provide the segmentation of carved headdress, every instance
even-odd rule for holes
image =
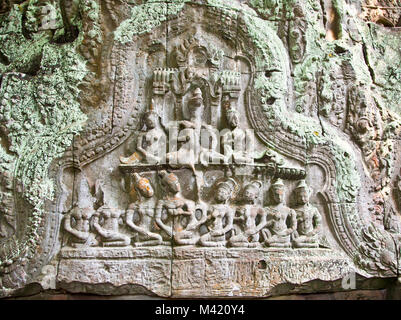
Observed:
[[[170,173],[165,170],[163,170],[159,172],[159,175],[163,184],[167,184],[176,183],[178,182],[178,178],[174,173]]]
[[[231,116],[232,115],[236,114],[237,115],[239,114],[238,110],[233,107],[230,106],[230,107],[226,109],[226,114],[227,118]]]
[[[159,116],[157,112],[154,107],[154,103],[153,98],[150,104],[149,109],[149,110],[144,113],[143,118],[145,121],[148,117],[152,116],[156,116],[157,117]]]
[[[295,190],[303,188],[307,191],[308,194],[311,194],[312,190],[308,185],[307,185],[305,180],[300,180],[297,184],[294,190]]]
[[[251,188],[258,192],[259,192],[259,191],[262,187],[263,186],[262,182],[258,180],[255,180],[246,185],[246,188]]]
[[[295,189],[304,188],[308,188],[308,187],[305,180],[300,180],[295,188]]]
[[[281,188],[285,187],[284,186],[282,179],[278,178],[279,179],[276,179],[274,183],[271,186],[272,189]]]
[[[224,181],[220,181],[222,182],[217,183],[216,187],[219,188],[223,188],[227,189],[230,193],[231,194],[235,191],[238,186],[237,182],[234,179],[230,178]]]
[[[137,190],[139,190],[142,195],[149,198],[153,196],[154,192],[152,186],[147,178],[141,176],[137,173],[133,173],[134,185]]]

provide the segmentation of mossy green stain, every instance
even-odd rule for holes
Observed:
[[[71,146],[74,134],[80,132],[86,121],[86,117],[80,109],[78,87],[87,73],[85,60],[75,50],[82,40],[82,34],[75,42],[61,45],[50,43],[51,38],[47,32],[42,32],[31,40],[24,39],[21,26],[22,14],[18,6],[14,6],[9,14],[0,21],[0,35],[5,41],[5,45],[2,49],[3,54],[10,59],[10,64],[0,66],[3,77],[0,95],[0,103],[2,107],[0,113],[0,119],[2,126],[8,129],[9,151],[0,146],[0,162],[9,164],[3,167],[18,184],[23,186],[22,195],[32,208],[24,238],[19,240],[11,239],[12,243],[8,252],[3,252],[0,262],[0,266],[11,263],[24,256],[30,258],[34,253],[37,242],[39,238],[37,229],[43,218],[45,200],[54,200],[54,182],[48,175],[49,168],[55,159],[63,155],[66,149]],[[24,74],[25,69],[31,69],[30,64],[40,62],[34,75],[28,75]]]

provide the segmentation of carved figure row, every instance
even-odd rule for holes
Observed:
[[[163,197],[157,201],[156,206],[152,200],[154,191],[148,179],[134,173],[135,185],[139,200],[131,204],[126,211],[102,206],[98,210],[75,208],[65,216],[64,229],[72,235],[71,245],[75,247],[96,246],[101,242],[103,246],[127,246],[131,244],[131,237],[120,231],[120,224],[125,224],[128,229],[135,232],[133,242],[135,246],[169,245],[172,239],[176,245],[198,245],[206,247],[257,247],[261,246],[287,248],[292,246],[298,248],[319,248],[319,235],[321,224],[321,216],[317,209],[309,203],[311,191],[304,180],[300,181],[294,190],[298,206],[289,209],[284,202],[285,194],[284,184],[281,179],[276,180],[270,188],[272,204],[266,208],[256,204],[263,184],[259,181],[253,181],[245,185],[242,191],[243,197],[241,204],[233,205],[229,203],[238,187],[237,181],[230,178],[216,183],[214,201],[209,205],[201,201],[197,202],[187,199],[181,193],[181,187],[178,177],[173,173],[161,170],[160,178],[164,191]]]
[[[189,115],[187,119],[172,122],[168,124],[168,128],[161,125],[159,114],[154,110],[153,103],[150,107],[150,110],[145,113],[143,119],[146,129],[138,135],[136,146],[136,151],[128,157],[120,157],[121,163],[130,165],[149,164],[159,164],[192,165],[200,163],[206,166],[210,163],[230,163],[233,161],[236,163],[253,163],[254,155],[252,154],[253,148],[254,138],[252,130],[240,128],[240,115],[238,111],[235,107],[231,106],[227,95],[223,102],[228,127],[220,132],[214,127],[201,120],[205,106],[203,102],[202,92],[200,88],[195,88],[188,103]],[[170,148],[167,148],[167,142],[178,145],[177,151],[165,152]],[[220,140],[222,147],[222,152],[220,152]]]

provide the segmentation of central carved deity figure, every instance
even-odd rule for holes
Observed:
[[[235,108],[230,108],[226,110],[226,115],[227,121],[229,128],[226,133],[222,135],[222,142],[224,150],[224,163],[230,163],[233,161],[238,164],[248,164],[253,163],[253,156],[251,152],[253,145],[253,136],[251,135],[249,130],[244,130],[239,127],[240,118],[239,113]]]

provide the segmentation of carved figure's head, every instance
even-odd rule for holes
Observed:
[[[215,197],[218,202],[224,202],[231,198],[234,191],[237,185],[236,181],[230,178],[228,180],[221,182],[218,183],[216,192]]]
[[[247,185],[246,186],[244,189],[243,197],[246,202],[252,202],[252,203],[258,198],[260,190],[262,186],[262,183],[259,181],[253,181]]]
[[[158,118],[158,114],[155,111],[151,110],[147,112],[146,112],[144,116],[144,122],[148,130],[151,129],[155,128],[157,125]]]
[[[105,205],[101,207],[97,210],[97,214],[106,219],[110,218],[112,214],[112,209]]]
[[[147,198],[151,198],[154,194],[154,191],[150,182],[147,178],[143,177],[141,177],[138,173],[134,173],[133,175],[135,183],[135,188],[139,191],[141,195]]]
[[[279,204],[284,202],[285,193],[284,186],[284,185],[281,179],[277,179],[271,186],[271,190],[272,200],[275,204]]]
[[[358,119],[356,125],[357,131],[362,134],[366,133],[371,127],[371,123],[368,117],[362,117]]]
[[[177,176],[173,173],[168,173],[167,171],[163,170],[162,170],[159,175],[160,175],[162,184],[170,190],[168,191],[170,191],[175,194],[181,191],[181,188],[179,180]]]
[[[312,190],[309,188],[305,181],[306,180],[301,180],[297,185],[295,189],[294,188],[297,203],[301,205],[306,204],[310,201],[309,200],[311,193]]]
[[[238,126],[239,122],[239,113],[236,109],[232,108],[230,110],[229,108],[226,112],[227,121],[229,125],[231,128],[235,128]]]
[[[93,208],[79,208],[78,206],[74,206],[71,211],[71,216],[76,220],[89,220],[94,213],[95,212]]]
[[[203,98],[201,89],[198,86],[192,93],[192,95],[188,102],[189,104],[190,109],[196,109],[200,108],[203,104]]]

